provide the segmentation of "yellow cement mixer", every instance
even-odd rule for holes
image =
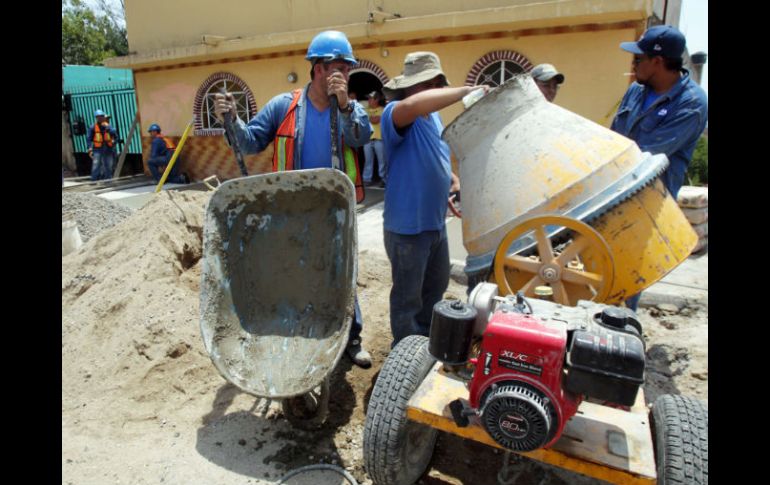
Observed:
[[[467,252],[466,271],[471,289],[479,281],[494,280],[504,295],[523,290],[525,295],[533,296],[537,287],[550,286],[555,302],[573,306],[581,299],[616,304],[652,285],[688,257],[697,243],[697,236],[676,203],[658,178],[668,165],[666,156],[643,153],[633,141],[574,113],[546,101],[530,76],[522,75],[513,78],[474,104],[447,127],[442,136],[458,158],[463,194],[463,241]]]

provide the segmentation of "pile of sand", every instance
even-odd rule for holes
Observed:
[[[94,237],[79,251],[62,259],[62,392],[64,421],[124,422],[155,415],[185,399],[186,394],[201,391],[218,378],[200,342],[197,307],[204,204],[209,194],[196,192],[164,192],[121,224]]]

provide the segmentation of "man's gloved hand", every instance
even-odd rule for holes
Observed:
[[[220,122],[224,123],[224,113],[230,112],[233,120],[237,119],[237,114],[235,101],[233,96],[230,92],[225,95],[218,93],[215,96],[214,106],[215,110],[215,115]]]

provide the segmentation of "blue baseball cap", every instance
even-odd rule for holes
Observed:
[[[95,110],[94,115],[95,117],[102,116],[106,116],[105,112],[100,109],[96,109],[98,110]]]
[[[624,42],[620,44],[621,49],[639,55],[644,54],[652,56],[661,56],[669,58],[681,58],[684,52],[686,41],[682,33],[677,29],[668,25],[660,25],[648,28],[637,42]]]

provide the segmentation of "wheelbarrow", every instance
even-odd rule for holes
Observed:
[[[345,174],[332,168],[255,175],[228,181],[216,188],[206,208],[203,241],[203,262],[201,278],[201,332],[206,350],[219,373],[230,383],[253,396],[282,400],[284,415],[297,427],[312,428],[322,425],[328,413],[329,377],[345,350],[354,311],[354,287],[356,279],[356,235],[354,186]]]

